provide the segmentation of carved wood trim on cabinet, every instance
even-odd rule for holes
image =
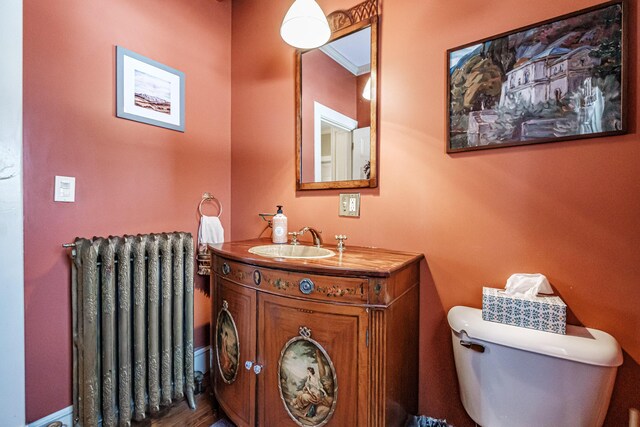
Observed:
[[[371,345],[370,351],[371,357],[370,382],[371,386],[370,413],[370,426],[375,427],[379,426],[384,427],[384,419],[385,405],[384,394],[385,366],[384,362],[386,337],[386,332],[384,322],[384,311],[380,310],[372,310],[371,315],[370,337]]]

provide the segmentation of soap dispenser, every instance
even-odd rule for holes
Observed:
[[[286,244],[288,236],[287,221],[287,217],[283,213],[281,204],[277,206],[278,209],[276,214],[272,220],[272,226],[273,230],[272,235],[272,242],[276,244]]]

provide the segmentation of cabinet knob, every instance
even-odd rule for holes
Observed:
[[[306,295],[310,295],[313,291],[315,286],[312,280],[307,278],[305,278],[299,281],[299,288],[302,293]]]
[[[253,366],[253,370],[256,375],[260,374],[264,366],[257,364]]]
[[[253,362],[249,361],[246,361],[245,363],[245,367],[247,370],[251,370],[252,366],[253,366]]]
[[[222,271],[224,275],[228,275],[229,274],[231,270],[230,266],[226,263],[223,263],[222,267]]]

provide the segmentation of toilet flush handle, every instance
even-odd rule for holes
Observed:
[[[461,345],[472,350],[482,353],[485,351],[485,347],[483,345],[470,341],[464,340],[460,340],[460,345]]]

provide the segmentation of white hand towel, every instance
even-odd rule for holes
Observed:
[[[198,237],[198,241],[199,245],[222,243],[224,242],[224,231],[221,223],[218,217],[214,216],[206,216],[201,216]]]

